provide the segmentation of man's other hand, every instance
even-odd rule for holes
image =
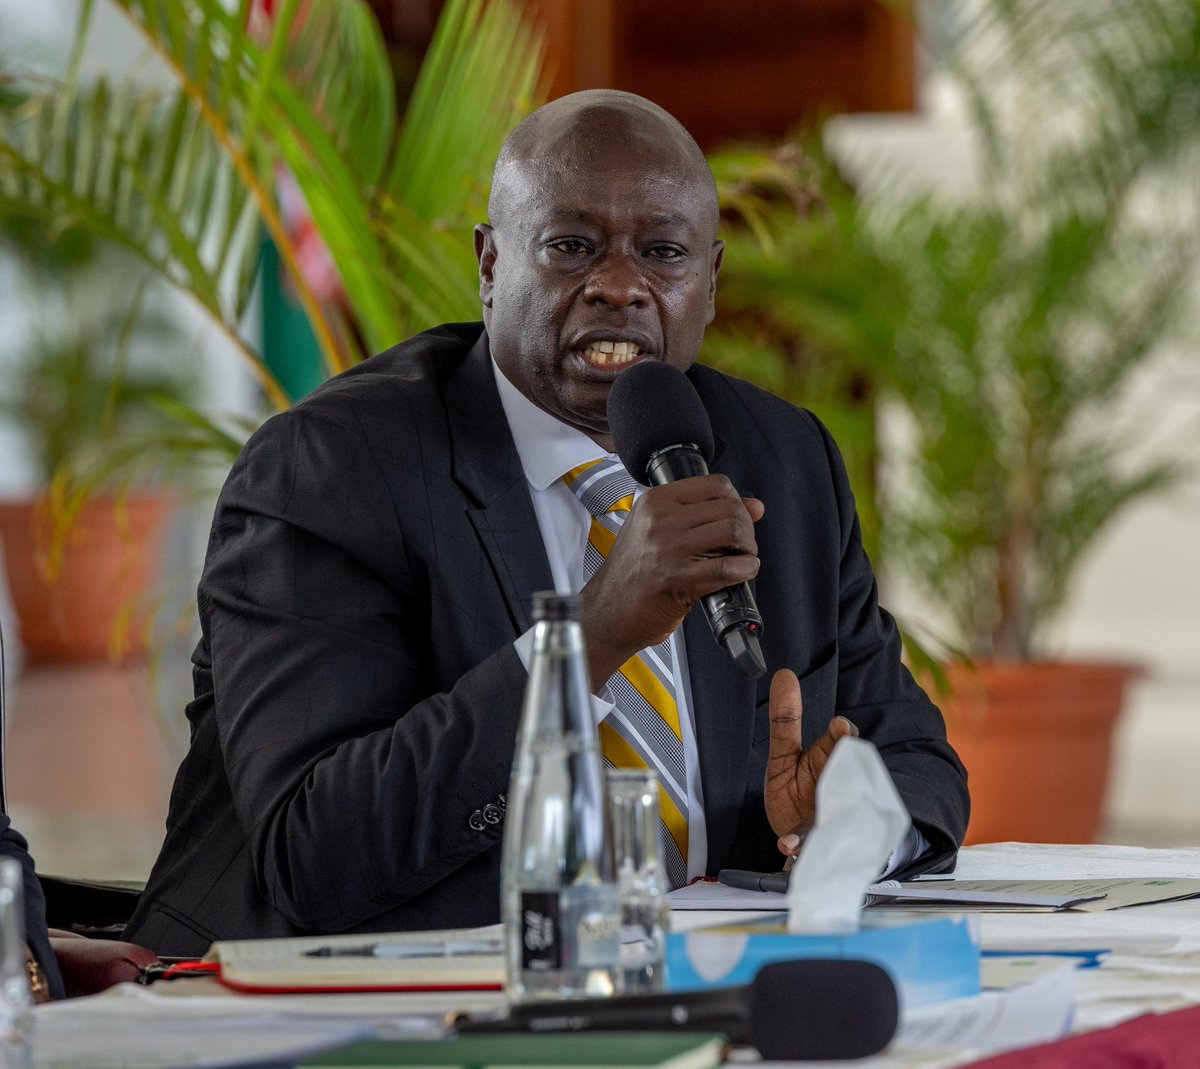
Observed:
[[[779,850],[789,856],[795,854],[815,821],[817,781],[837,741],[844,736],[858,736],[858,728],[844,717],[835,717],[826,730],[807,751],[802,745],[803,702],[798,679],[792,671],[782,668],[772,676],[769,711],[771,727],[769,755],[765,777],[764,798],[768,821],[779,839]]]

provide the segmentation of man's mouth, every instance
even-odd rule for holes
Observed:
[[[592,343],[582,350],[583,357],[590,364],[596,367],[610,367],[633,363],[641,354],[641,348],[635,343],[622,340],[601,340]]]

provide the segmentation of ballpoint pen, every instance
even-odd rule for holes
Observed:
[[[980,952],[982,958],[993,958],[1014,957],[1018,958],[1037,957],[1049,957],[1069,959],[1076,959],[1078,968],[1095,968],[1101,965],[1105,956],[1112,953],[1111,948],[1096,948],[1075,950],[1017,949],[994,950],[984,949]]]
[[[737,869],[721,869],[718,874],[718,881],[723,885],[744,890],[786,892],[788,888],[789,872],[764,873]]]
[[[308,957],[436,958],[441,957],[480,955],[496,955],[502,953],[502,945],[497,941],[446,941],[437,943],[381,943],[350,946],[322,946],[303,952]]]

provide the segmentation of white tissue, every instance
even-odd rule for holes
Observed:
[[[837,742],[817,782],[815,824],[805,840],[788,882],[788,931],[793,932],[849,932],[858,930],[863,901],[869,884],[877,881],[892,853],[908,832],[910,817],[875,746],[859,738],[847,736]]]

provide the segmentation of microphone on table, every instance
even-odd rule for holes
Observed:
[[[647,486],[673,482],[690,477],[706,475],[713,452],[713,438],[710,420],[694,387],[682,372],[662,362],[646,361],[618,374],[610,390],[607,410],[609,427],[619,456],[630,475]],[[767,670],[760,643],[763,623],[748,584],[743,581],[701,598],[706,617],[716,639],[749,678],[758,678]]]
[[[459,1033],[672,1030],[724,1033],[732,1044],[753,1046],[765,1060],[825,1060],[862,1058],[879,1052],[891,1041],[897,1029],[899,1010],[897,990],[887,971],[872,962],[849,959],[804,959],[764,965],[749,985],[698,991],[519,1004],[510,1008],[508,1017],[488,1020],[459,1016],[449,1022]]]

